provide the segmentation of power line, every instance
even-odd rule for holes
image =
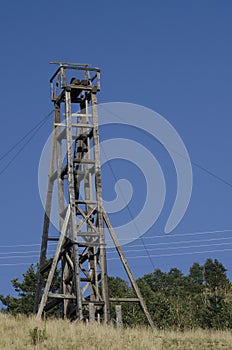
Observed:
[[[219,241],[231,239],[232,238],[226,237],[221,237],[223,238],[212,239],[204,240],[206,239],[200,240],[182,241],[172,242],[168,242],[162,243],[164,242],[156,243],[148,243],[146,244],[146,248],[149,250],[173,249],[176,249],[191,248],[195,246],[184,246],[178,247],[158,248],[159,249],[149,247],[154,246],[156,247],[162,245],[170,245],[190,243],[197,243],[213,241]],[[38,253],[39,255],[40,251],[38,250],[26,250],[22,251],[8,251],[0,252],[0,255],[8,255],[8,257],[12,254],[27,254]],[[128,253],[136,251],[142,251],[142,249],[134,250],[134,248],[144,247],[141,243],[140,245],[133,245],[128,247],[124,250],[123,251]],[[220,243],[220,245],[227,244],[231,244],[232,242],[228,242],[230,243]],[[48,250],[49,255],[50,253],[54,253],[54,251],[50,250]],[[215,244],[209,244],[206,246],[210,246]],[[113,248],[108,248],[111,249]]]
[[[166,235],[148,236],[143,237],[144,241],[146,239],[151,239],[162,238],[169,239],[175,237],[181,237],[197,235],[214,234],[223,233],[227,233],[232,232],[232,229],[224,229],[222,230],[213,230],[201,231],[191,232],[172,234]],[[0,248],[4,248],[21,247],[30,247],[39,246],[42,244],[38,243],[34,243],[30,244],[14,244],[0,245]],[[179,243],[182,241],[175,241],[177,242],[173,242],[157,243],[158,244],[162,244]],[[56,245],[56,242],[50,242],[49,245],[53,245],[52,244]],[[131,239],[137,240],[139,238],[137,237],[132,237]],[[219,238],[222,239],[227,239],[227,238]],[[232,237],[228,237],[228,240],[230,238],[232,238]],[[208,240],[212,240],[214,239],[210,239]],[[123,237],[122,239],[119,240],[123,240]],[[189,242],[187,241],[186,241],[187,243]]]
[[[26,256],[8,256],[0,257],[0,259],[8,259],[23,258],[36,258],[39,256],[35,255],[32,255],[28,256],[24,257]]]
[[[210,242],[214,241],[231,240],[232,238],[232,237],[220,237],[222,238],[205,239],[197,240],[169,242],[148,243],[146,243],[146,247],[148,250],[152,250],[154,249],[152,248],[148,248],[151,246],[155,246],[156,247],[162,245],[172,245],[189,243],[193,243]],[[19,251],[13,252],[15,251],[0,252],[0,255],[19,254],[40,253],[40,251],[39,250],[35,250],[31,251],[25,250],[27,251]],[[125,252],[142,251],[141,249],[139,250],[133,250],[133,248],[144,247],[142,244],[135,244],[137,245],[127,246],[125,250],[122,250]],[[169,248],[161,248],[155,249],[153,250],[167,249],[179,249],[179,247],[175,247],[171,248],[167,247]],[[181,249],[184,248],[191,248],[194,246],[185,247],[187,246],[182,246]],[[48,253],[54,253],[54,251],[48,251]],[[224,244],[231,244],[229,243],[221,243],[221,245]],[[210,246],[214,244],[209,244],[206,246]],[[108,248],[111,249],[113,248]]]
[[[196,240],[192,240],[186,241],[188,240],[182,241],[166,242],[150,243],[146,243],[146,246],[153,246],[166,245],[170,245],[190,243],[194,243],[207,242],[214,241],[231,240],[232,238],[232,237],[223,237],[221,238],[204,239]],[[143,247],[143,245],[141,244],[134,244],[136,245],[127,246],[126,249],[128,249],[138,247]],[[125,249],[124,252],[126,251]],[[126,250],[129,251],[131,250]]]
[[[232,242],[228,243],[220,243],[202,244],[198,245],[182,246],[175,247],[155,248],[146,248],[146,252],[149,251],[171,250],[190,249],[195,248],[210,247],[227,245],[227,246],[232,244]],[[0,256],[0,259],[9,259],[28,258],[34,258],[39,256],[37,255],[32,255],[24,256],[20,255],[14,256],[16,255],[10,255],[10,256],[7,254],[21,254],[34,253],[38,253],[39,255],[39,251],[30,251],[26,252],[16,252],[0,253],[1,254],[8,255],[6,256]],[[124,253],[128,253],[141,252],[144,250],[140,249],[132,249],[130,250],[124,250]],[[149,253],[149,256],[154,256]],[[51,251],[47,253],[54,253]],[[129,255],[128,258],[131,258]]]
[[[148,251],[154,251],[167,250],[171,250],[188,249],[197,248],[206,247],[217,246],[228,245],[232,244],[232,242],[228,243],[222,243],[204,244],[200,245],[184,246],[173,247],[157,248],[147,248]],[[141,249],[133,249],[129,250],[124,250],[124,253],[139,252],[144,251]]]
[[[170,247],[170,245],[195,243],[208,242],[217,241],[228,240],[232,238],[230,237],[221,237],[223,238],[196,240],[186,241],[168,242],[150,243],[146,243],[146,250],[150,251],[161,250],[165,249],[168,250],[188,249],[193,248],[207,246],[223,245],[227,245],[232,244],[232,242],[226,243],[228,242],[222,243],[202,245],[193,246],[193,245],[188,246],[174,247]],[[30,254],[35,253],[39,254],[41,252],[38,250],[27,250],[25,251],[10,251],[0,252],[0,256],[3,255],[8,255],[9,259],[9,255],[16,254]],[[141,247],[144,248],[144,245],[140,244],[137,245],[133,245],[128,247],[122,251],[125,253],[144,251],[143,249],[133,249]],[[156,247],[161,245],[169,245],[169,247],[161,248]],[[55,252],[51,250],[48,251],[49,254],[53,254]],[[149,248],[152,247],[155,246],[155,248]],[[11,258],[13,257],[15,256],[11,256]],[[108,248],[111,249],[113,248]]]
[[[40,244],[21,244],[15,245],[11,244],[13,245],[0,245],[0,248],[4,248],[19,247],[29,247],[36,246],[40,246]]]
[[[29,254],[34,253],[39,253],[39,251],[19,251],[15,252],[0,252],[0,255],[16,254],[26,254],[31,253]]]
[[[9,154],[20,144],[31,134],[32,134],[26,142],[20,147],[18,151],[10,160],[6,165],[0,172],[0,175],[2,175],[9,167],[13,162],[20,154],[24,149],[30,142],[38,132],[48,120],[50,116],[53,112],[53,110],[47,115],[38,123],[29,131],[4,154],[0,157],[0,161],[2,160]]]
[[[30,264],[34,264],[37,262],[32,262],[34,263],[30,262],[25,263],[27,262],[23,263],[5,263],[1,264],[0,262],[0,268],[2,266],[6,267],[4,266],[26,266],[24,265],[28,266]]]
[[[223,252],[227,252],[232,251],[232,249],[220,249],[216,250],[206,250],[202,251],[186,252],[178,253],[168,254],[164,254],[150,255],[151,258],[165,257],[176,256],[188,255],[201,254],[208,253]],[[148,258],[147,254],[142,256],[132,256],[126,258],[128,259],[133,259]],[[121,259],[118,257],[114,257],[116,258],[109,258],[106,260],[114,260]]]
[[[180,237],[190,236],[197,235],[213,234],[222,233],[227,233],[232,232],[232,229],[224,229],[224,230],[200,231],[193,232],[179,233],[175,234],[171,234],[148,236],[143,237],[143,239],[148,239],[165,238]],[[138,237],[131,237],[131,239],[132,239],[136,240],[140,238]],[[126,240],[127,242],[128,238],[123,239],[122,237],[120,240],[121,241]]]
[[[132,220],[134,219],[132,214],[130,208],[127,203],[122,190],[121,189],[119,185],[119,189],[120,191],[125,204],[128,212]],[[140,240],[141,240],[142,243],[144,248],[147,253],[148,257],[149,255],[149,251],[147,250],[145,245],[143,241],[143,238],[139,236],[139,230],[134,221],[133,223],[134,225]],[[115,180],[116,182],[117,180],[117,179],[112,167],[109,161],[108,160],[108,164],[112,174]],[[153,263],[152,259],[149,259],[152,266],[155,269],[154,263]],[[102,149],[105,156],[107,158],[106,154],[103,147],[102,148],[100,143],[101,150]]]
[[[213,177],[219,181],[232,188],[232,183],[231,183],[213,172],[205,167],[201,165],[197,162],[195,162],[191,160],[191,163],[209,175]],[[100,104],[98,106],[105,110],[109,113],[113,115],[119,119],[119,120],[123,121],[123,120],[118,114],[111,111],[104,106]],[[174,152],[183,158],[185,158],[183,155],[176,151],[177,150],[172,149],[173,153]],[[155,141],[163,147],[164,147],[162,143],[159,140],[154,137],[153,137]]]
[[[200,169],[204,171],[209,175],[222,182],[230,187],[232,187],[232,184],[228,182],[222,178],[210,171],[204,167],[195,162],[191,162]],[[144,243],[143,238],[140,236],[139,235],[139,231],[136,225],[135,226],[136,230],[138,234],[138,237],[134,238],[136,239],[140,239],[149,259],[149,260],[152,265],[154,269],[155,267],[149,252],[150,249],[147,249],[147,248]],[[133,220],[133,216],[127,203],[124,198],[123,193],[120,189],[125,205],[127,209],[132,220]],[[108,163],[109,167],[114,178],[117,180],[111,165],[109,161]],[[112,113],[111,111],[108,112],[114,115],[120,120],[122,120],[116,113]],[[163,147],[162,143],[158,140],[155,138],[153,139]],[[186,158],[181,154],[180,154],[174,150],[173,149],[174,152],[184,158]],[[103,150],[103,151],[106,158],[107,158],[103,147],[100,148]],[[104,109],[104,108],[102,105],[100,106]],[[106,111],[108,109],[106,108],[105,108]],[[216,245],[220,245],[218,244],[213,244]],[[171,248],[174,249],[178,249],[176,248]],[[194,246],[197,247],[199,246]],[[156,250],[158,249],[153,249]]]
[[[0,245],[0,248],[4,248],[19,247],[29,247],[38,246],[42,245],[39,243],[35,243],[37,244],[18,244],[4,245]],[[50,244],[56,244],[55,242],[51,242]]]
[[[0,255],[4,255],[15,254],[25,254],[38,253],[39,255],[40,251],[39,250],[36,250],[32,251],[24,251],[10,252],[12,251],[8,252],[10,251],[6,252],[0,252]],[[54,251],[52,251],[48,250],[49,255],[50,253],[54,253]]]
[[[50,111],[48,115],[47,115],[41,120],[31,129],[20,139],[5,153],[0,157],[0,161],[2,160],[9,154],[23,141],[28,137],[26,136],[29,136],[31,132],[33,132],[36,128],[40,126],[40,124],[44,122],[49,117],[51,117],[49,116],[53,113],[53,109],[52,111]]]
[[[168,257],[175,256],[189,255],[211,253],[219,252],[217,253],[223,252],[227,252],[232,251],[232,249],[228,248],[230,249],[225,248],[227,249],[206,250],[202,251],[186,252],[178,253],[166,254],[162,254],[150,255],[151,258]],[[0,266],[18,266],[25,265],[34,264],[37,262],[30,262],[26,263],[12,263],[0,264]],[[129,260],[130,259],[134,259],[149,258],[147,255],[140,255],[136,256],[132,256],[126,258]],[[107,260],[111,261],[121,259],[118,257],[114,257],[116,258],[108,258]]]

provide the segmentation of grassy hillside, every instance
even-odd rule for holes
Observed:
[[[89,350],[114,350],[118,349],[129,350],[152,350],[179,349],[184,350],[195,349],[199,350],[216,349],[232,349],[232,332],[216,331],[211,332],[202,330],[181,332],[167,331],[158,331],[154,334],[149,330],[144,328],[119,330],[109,327],[94,325],[86,325],[60,320],[48,320],[45,325],[44,321],[39,321],[34,318],[28,318],[21,316],[15,318],[11,316],[0,314],[0,349],[9,350],[41,349],[54,350],[83,350],[87,348]]]

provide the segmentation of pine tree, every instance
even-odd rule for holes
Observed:
[[[18,297],[14,297],[10,295],[4,296],[0,294],[0,300],[6,307],[5,311],[10,313],[14,315],[19,314],[24,314],[28,315],[33,313],[35,293],[37,280],[37,267],[32,264],[28,269],[23,275],[22,282],[20,282],[18,278],[13,279],[11,282],[14,289],[18,294]],[[54,292],[58,291],[60,286],[59,277],[59,270],[54,277],[54,280],[52,284],[52,291]],[[47,276],[46,275],[43,282],[44,286],[46,281]]]

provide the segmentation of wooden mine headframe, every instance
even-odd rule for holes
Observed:
[[[111,300],[120,302],[125,301],[139,302],[153,330],[154,326],[138,287],[102,204],[102,191],[100,161],[100,150],[98,128],[97,93],[100,89],[100,70],[87,65],[56,62],[59,66],[50,81],[51,87],[51,98],[54,104],[54,120],[50,164],[42,240],[35,303],[35,311],[39,317],[45,312],[59,305],[63,317],[78,319],[101,320],[107,324],[110,320],[110,313],[107,276],[105,236],[104,230],[108,230],[110,234],[126,272],[136,293],[137,298],[124,298]],[[51,210],[55,182],[58,188],[59,218],[59,237],[49,236]],[[61,271],[59,293],[53,291],[52,284],[58,267]],[[56,250],[52,259],[47,260],[49,243],[57,241]],[[43,283],[45,273],[47,278],[44,288]]]

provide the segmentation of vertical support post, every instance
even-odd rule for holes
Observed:
[[[72,154],[72,125],[71,102],[71,96],[70,89],[65,89],[65,105],[66,125],[67,123],[66,131],[67,149],[68,171],[69,200],[71,208],[70,231],[70,237],[74,242],[77,238],[76,233],[76,219],[75,198],[74,175],[73,161]],[[78,249],[78,245],[77,243],[72,246],[72,254],[74,269],[74,276],[73,276],[76,300],[77,308],[77,316],[80,320],[83,318],[82,309],[82,300],[80,290],[81,292],[80,277],[79,260]]]
[[[104,310],[104,318],[106,324],[110,321],[110,309],[109,304],[108,285],[107,274],[106,255],[105,240],[104,229],[103,212],[102,193],[102,189],[100,167],[100,157],[99,134],[98,124],[97,105],[97,100],[96,93],[92,93],[92,104],[93,126],[93,139],[94,145],[95,167],[95,171],[96,193],[98,209],[98,223],[100,234],[100,253],[101,275],[102,286],[103,300],[105,301]]]
[[[40,300],[42,288],[43,280],[40,270],[42,268],[46,261],[46,257],[48,238],[48,234],[50,223],[51,208],[53,188],[54,182],[53,178],[55,158],[56,148],[56,135],[55,128],[53,128],[52,137],[52,144],[51,149],[50,162],[48,182],[48,187],[46,199],[43,228],[42,239],[40,254],[39,266],[37,274],[37,283],[35,295],[34,308],[34,313],[38,312],[38,308]],[[55,116],[54,118],[54,123],[55,121]]]
[[[124,268],[130,280],[132,286],[139,300],[142,309],[153,331],[155,330],[155,328],[152,320],[145,303],[139,288],[133,275],[126,258],[123,252],[119,242],[111,224],[106,212],[104,212],[104,219],[107,226],[109,230],[110,234],[120,258]]]
[[[47,280],[42,298],[37,315],[37,317],[41,317],[43,311],[47,301],[48,297],[49,289],[50,289],[55,270],[58,262],[59,255],[61,251],[62,246],[65,239],[70,217],[70,205],[67,211],[62,230],[60,236],[58,244],[56,250],[49,273]]]
[[[116,327],[118,328],[122,328],[123,324],[122,319],[122,309],[121,305],[117,305],[115,306],[116,318]]]
[[[90,323],[94,323],[95,321],[95,306],[94,304],[90,302],[89,305],[89,321]]]

